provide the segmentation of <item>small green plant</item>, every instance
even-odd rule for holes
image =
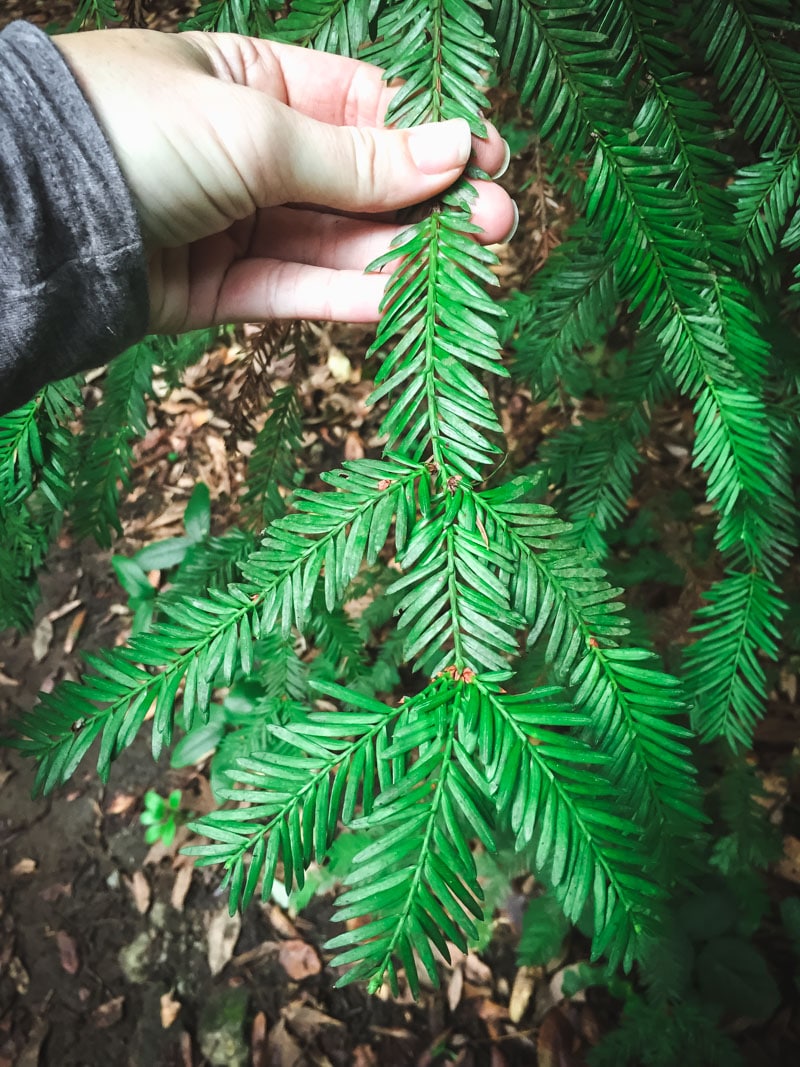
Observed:
[[[184,821],[179,811],[181,802],[182,794],[180,789],[175,789],[165,798],[153,790],[148,790],[144,797],[144,810],[140,816],[140,823],[146,827],[145,834],[145,839],[148,844],[153,844],[159,841],[168,848],[174,841],[178,826]]]

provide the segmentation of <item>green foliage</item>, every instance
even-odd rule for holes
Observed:
[[[569,930],[569,924],[565,918],[556,900],[548,892],[530,900],[524,915],[517,956],[517,961],[520,966],[546,966],[560,951],[565,938]]]
[[[147,828],[145,832],[145,840],[150,845],[160,840],[167,849],[174,840],[180,818],[179,810],[182,796],[180,788],[171,792],[166,799],[153,790],[148,790],[144,797],[144,810],[140,816],[140,823]]]
[[[558,950],[568,923],[578,924],[610,967],[640,963],[647,995],[615,979],[626,1006],[618,1034],[596,1052],[596,1063],[733,1063],[731,1044],[714,1026],[721,1010],[741,1011],[744,988],[758,984],[760,1017],[775,1005],[774,981],[750,939],[767,906],[755,870],[769,862],[775,842],[759,817],[757,784],[742,755],[762,714],[768,686],[763,659],[777,657],[784,605],[780,582],[797,536],[790,470],[797,439],[792,336],[775,295],[800,245],[797,67],[782,34],[795,28],[784,0],[715,0],[692,25],[688,7],[637,0],[301,0],[273,23],[271,3],[216,0],[202,4],[188,26],[259,34],[372,59],[401,82],[386,119],[401,126],[462,116],[481,137],[491,81],[505,77],[528,110],[548,179],[575,218],[565,240],[522,291],[494,300],[496,256],[477,242],[470,184],[461,180],[406,229],[371,269],[393,268],[369,360],[386,443],[382,458],[356,460],[322,476],[327,489],[304,489],[302,408],[295,383],[276,391],[255,443],[242,500],[248,528],[212,537],[207,502],[192,498],[185,537],[148,547],[116,568],[142,613],[129,644],[88,657],[84,678],[59,685],[18,722],[15,744],[38,760],[37,788],[47,793],[69,779],[97,740],[101,776],[150,716],[154,757],[174,742],[174,766],[211,758],[212,785],[222,807],[192,824],[198,863],[222,865],[232,910],[274,890],[302,892],[309,867],[323,868],[342,832],[360,842],[344,867],[335,917],[350,925],[329,942],[340,981],[418,990],[424,977],[438,982],[437,959],[482,939],[490,910],[472,842],[488,855],[506,838],[548,889],[530,905],[520,960],[539,963]],[[0,424],[0,477],[15,556],[0,581],[27,582],[44,549],[24,571],[24,545],[44,544],[65,506],[77,530],[108,544],[129,474],[133,431],[142,432],[154,367],[177,380],[182,354],[147,340],[111,365],[102,401],[86,415],[87,443],[74,446],[67,430],[78,396],[52,387]],[[666,672],[642,627],[632,628],[610,574],[680,580],[631,517],[654,418],[675,407],[695,420],[685,443],[706,518],[694,538],[716,543],[692,578],[707,584],[677,676]],[[501,337],[517,380],[548,413],[545,444],[523,473],[512,470],[494,401],[507,376]],[[753,155],[740,166],[719,147],[725,124],[687,69],[713,72],[734,129]],[[727,744],[726,771],[713,782],[706,817],[691,754],[694,738]],[[148,569],[170,570],[168,588],[152,596]],[[637,572],[617,549],[650,548]]]
[[[256,438],[248,469],[248,486],[243,501],[245,513],[253,527],[260,530],[285,512],[285,501],[280,490],[295,486],[297,461],[302,442],[302,415],[295,387],[289,385],[278,390],[272,398],[266,423]]]
[[[76,461],[76,442],[68,426],[80,400],[78,379],[49,385],[23,407],[0,418],[0,590],[0,628],[13,627],[23,629],[31,624],[38,597],[37,572],[61,527],[64,511],[71,497]]]

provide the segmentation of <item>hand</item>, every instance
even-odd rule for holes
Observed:
[[[472,138],[463,119],[405,131],[384,129],[381,122],[392,94],[377,68],[363,62],[236,35],[194,33],[174,34],[122,29],[54,37],[95,110],[136,200],[149,257],[150,330],[170,334],[214,324],[281,318],[308,318],[376,322],[387,275],[363,273],[368,263],[384,251],[402,228],[387,221],[395,210],[424,200],[446,189],[463,171],[471,152],[477,165],[492,175],[503,167],[506,145],[491,126],[484,140]],[[515,207],[506,193],[492,182],[475,182],[479,195],[473,207],[473,220],[484,229],[485,242],[503,241],[515,225]]]

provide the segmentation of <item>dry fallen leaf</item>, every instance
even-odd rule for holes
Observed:
[[[279,961],[290,978],[296,982],[321,972],[321,962],[313,947],[302,940],[294,939],[282,943],[279,952]]]
[[[168,991],[160,996],[160,1017],[162,1028],[167,1029],[173,1024],[181,1009],[181,1005],[180,1001],[173,997],[172,991]]]
[[[574,1031],[558,1008],[554,1008],[544,1017],[537,1036],[537,1067],[583,1067],[585,1061],[579,1052],[580,1042]]]
[[[193,864],[181,866],[177,871],[173,885],[170,900],[172,907],[179,911],[183,910],[185,899],[190,887],[194,868]]]
[[[785,835],[783,839],[784,854],[781,860],[776,864],[775,871],[781,877],[796,884],[800,884],[800,838],[790,835]]]
[[[63,644],[63,650],[65,655],[69,655],[73,651],[86,618],[86,609],[79,610],[70,623]]]
[[[231,958],[241,929],[241,919],[238,913],[233,916],[228,915],[227,911],[222,910],[213,913],[208,924],[207,939],[207,957],[212,977],[221,972]]]
[[[357,1046],[353,1050],[352,1067],[378,1067],[378,1063],[375,1052],[369,1045],[362,1044]]]
[[[191,1035],[184,1030],[181,1035],[180,1044],[180,1048],[183,1067],[193,1067],[194,1059],[193,1057]]]
[[[135,795],[123,793],[116,793],[110,800],[105,808],[106,814],[113,815],[124,814],[133,806],[137,799]]]
[[[481,985],[491,986],[492,982],[492,973],[490,967],[473,952],[469,952],[466,956],[464,967],[465,978],[470,981],[476,984]]]
[[[251,1033],[250,1049],[251,1053],[251,1067],[267,1067],[267,1020],[264,1011],[259,1011],[254,1017]]]
[[[297,929],[288,917],[279,906],[274,904],[269,906],[268,911],[269,922],[277,934],[286,938],[295,938],[299,937]]]
[[[9,961],[7,965],[7,973],[13,982],[17,992],[23,996],[27,994],[30,984],[30,978],[28,973],[18,956],[13,956]]]
[[[364,445],[360,435],[357,431],[350,431],[345,438],[344,451],[344,458],[347,460],[355,460],[364,458],[365,454]]]
[[[31,646],[33,657],[37,663],[42,661],[48,653],[53,637],[53,625],[49,618],[44,616],[37,625],[33,633]]]
[[[464,973],[461,967],[457,966],[453,971],[448,984],[447,993],[448,1006],[451,1012],[455,1011],[461,1001],[464,985]]]
[[[108,1001],[101,1005],[92,1013],[91,1020],[93,1024],[96,1028],[103,1029],[113,1026],[121,1020],[123,1014],[124,1002],[125,997],[120,995]]]
[[[12,876],[17,877],[33,874],[37,869],[38,865],[35,859],[28,857],[24,857],[17,861],[11,869]]]
[[[270,1029],[267,1041],[267,1062],[272,1067],[301,1067],[306,1060],[303,1050],[287,1028],[285,1020],[281,1018],[275,1027]]]
[[[538,969],[530,967],[520,967],[515,976],[509,1003],[509,1018],[515,1024],[519,1023],[526,1011],[534,991]]]
[[[71,882],[54,883],[40,892],[40,897],[47,902],[52,902],[63,896],[71,896],[73,887]]]
[[[331,345],[328,354],[327,365],[331,375],[335,381],[341,383],[350,382],[353,372],[353,368],[351,363],[347,356],[336,345]]]
[[[130,879],[126,881],[134,902],[134,904],[138,912],[143,915],[147,913],[151,902],[151,888],[144,874],[141,870],[136,870]]]
[[[60,962],[63,970],[69,974],[74,975],[78,972],[80,965],[76,941],[68,934],[65,931],[61,930],[56,933],[56,942],[59,954]]]

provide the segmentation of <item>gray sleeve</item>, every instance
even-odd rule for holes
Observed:
[[[0,414],[27,402],[43,384],[105,362],[145,335],[149,313],[146,264],[139,223],[130,193],[113,153],[89,105],[60,52],[43,32],[24,22],[11,23],[0,35]]]

